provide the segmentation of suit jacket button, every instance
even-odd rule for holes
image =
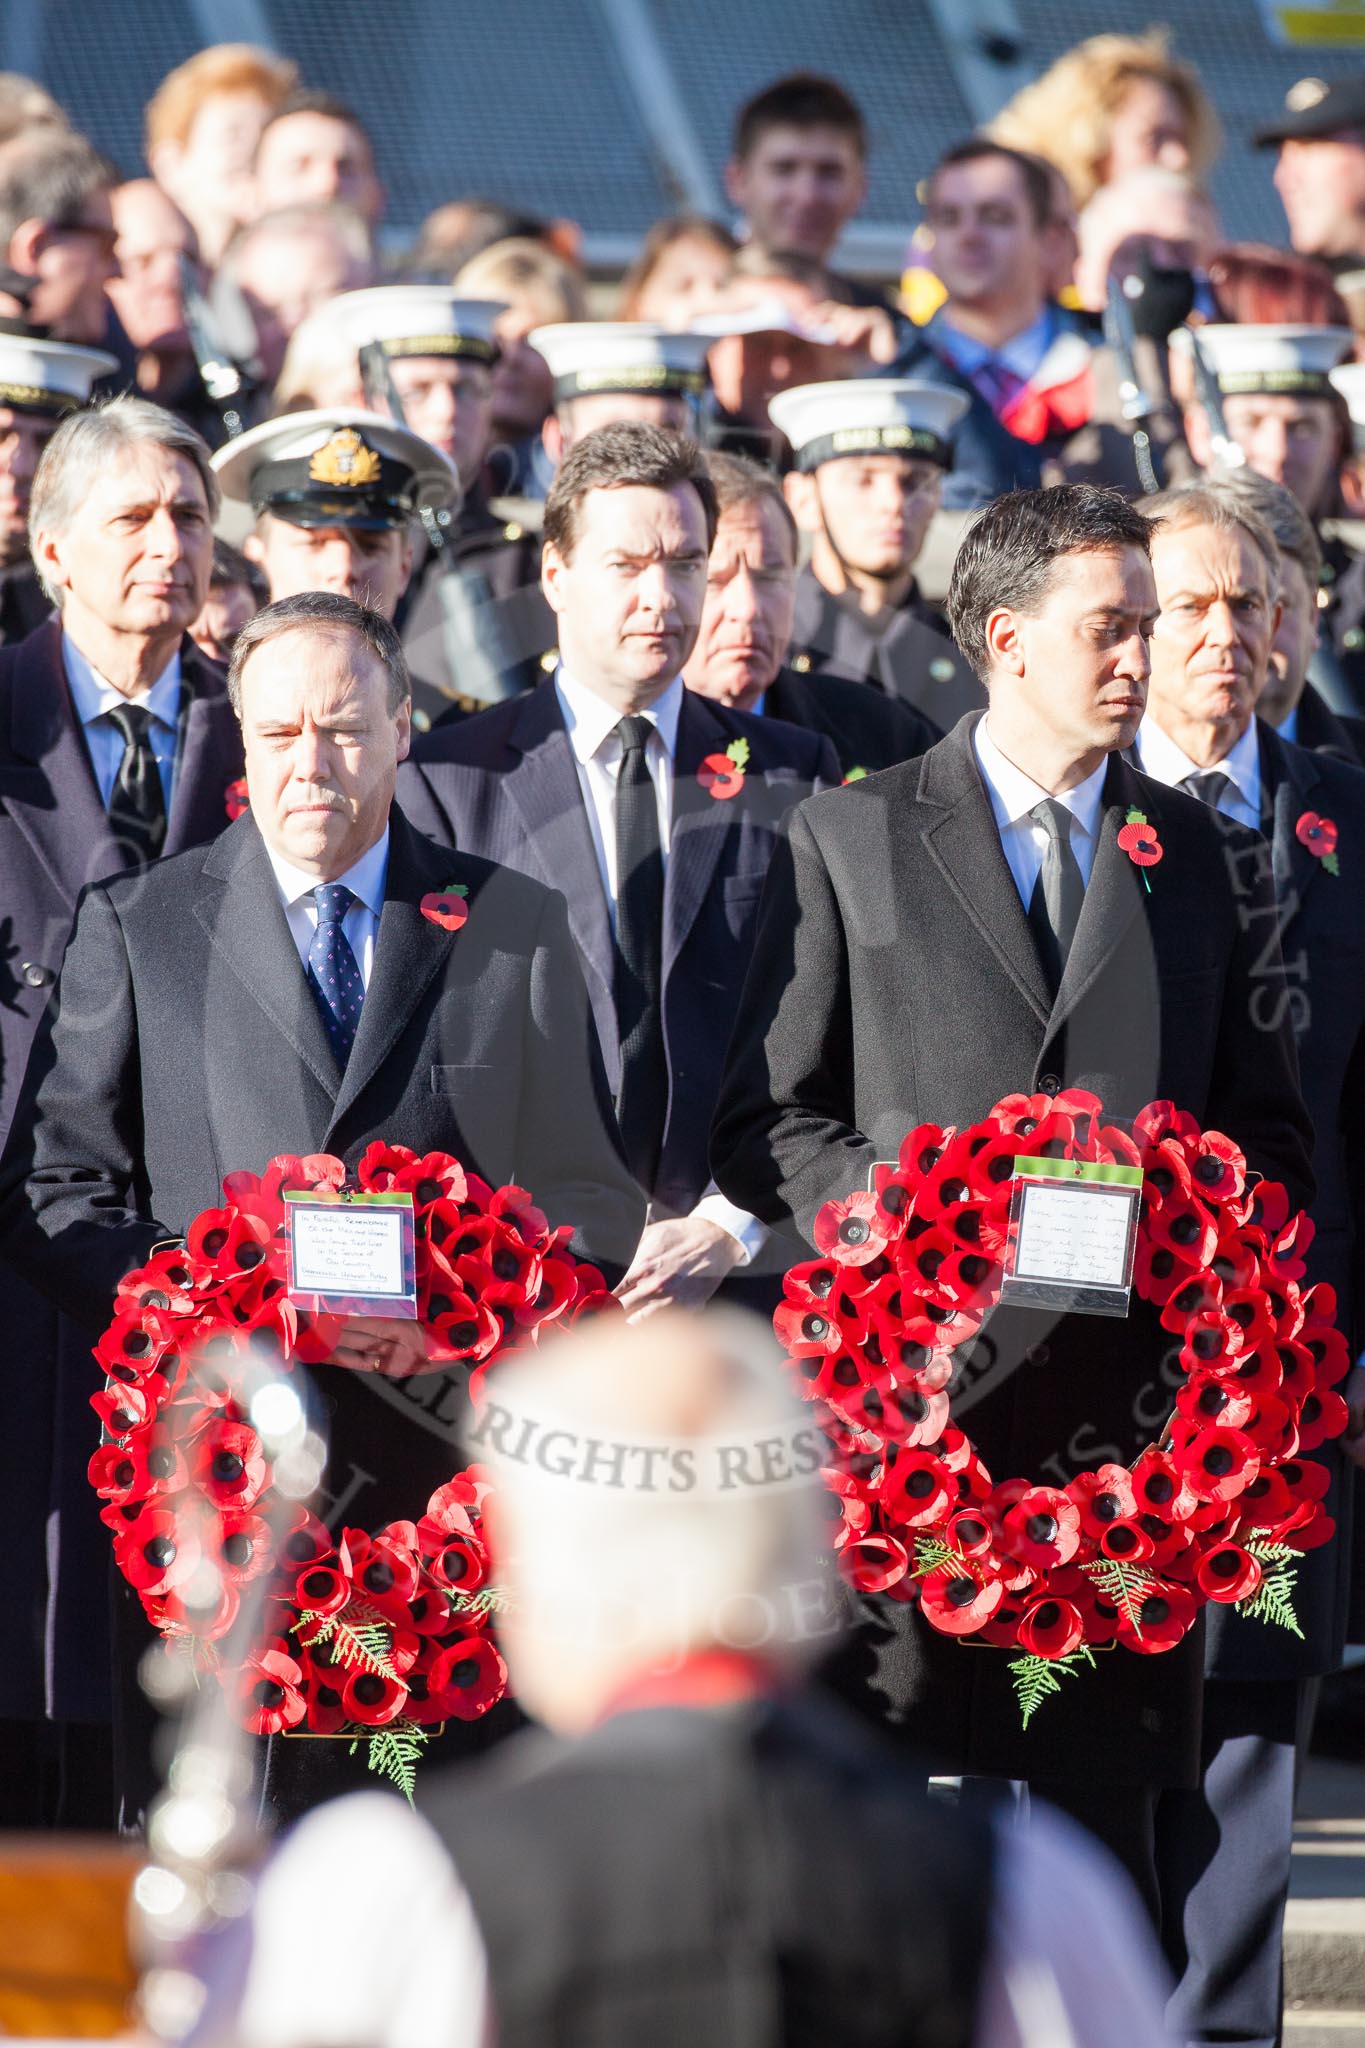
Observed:
[[[1044,1342],[1029,1346],[1025,1354],[1025,1359],[1027,1363],[1040,1366],[1046,1365],[1051,1357],[1051,1347]]]
[[[33,988],[41,988],[50,984],[55,978],[53,971],[38,963],[24,961],[21,965],[21,973],[26,984]]]
[[[1059,1077],[1051,1074],[1046,1074],[1041,1077],[1039,1084],[1040,1091],[1050,1096],[1054,1096],[1059,1093],[1062,1085]]]

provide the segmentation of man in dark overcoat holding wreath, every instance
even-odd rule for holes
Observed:
[[[1225,838],[1199,803],[1147,780],[1120,759],[1144,713],[1156,603],[1146,519],[1113,493],[1074,486],[1008,495],[984,511],[963,542],[949,595],[953,632],[986,684],[990,702],[921,758],[800,806],[770,873],[713,1136],[712,1163],[721,1190],[770,1223],[793,1222],[806,1238],[824,1201],[849,1195],[919,1122],[967,1125],[1010,1092],[1052,1098],[1069,1086],[1092,1090],[1116,1119],[1164,1097],[1237,1141],[1254,1169],[1285,1183],[1293,1207],[1311,1196],[1310,1137],[1289,1025],[1260,988],[1283,972],[1256,914],[1269,900],[1254,833]],[[933,1771],[1020,1779],[1082,1820],[1118,1854],[1155,1912],[1154,1811],[1159,1787],[1194,1783],[1198,1765],[1202,1630],[1160,1656],[1114,1650],[1070,1681],[1024,1731],[1003,1656],[936,1636],[912,1605],[871,1601],[837,1681],[916,1744]],[[955,1411],[994,1476],[1064,1484],[1081,1469],[1133,1456],[1159,1433],[1172,1404],[1156,1312],[1135,1300],[1122,1321],[1016,1307],[992,1313],[965,1362]],[[1146,816],[1164,850],[1159,864],[1139,869],[1118,842],[1131,809]]]
[[[95,1338],[108,1321],[118,1280],[217,1201],[225,1173],[262,1170],[275,1154],[332,1153],[354,1168],[373,1140],[450,1153],[491,1185],[520,1184],[613,1281],[628,1265],[644,1222],[644,1200],[624,1164],[562,898],[536,881],[422,839],[392,801],[410,730],[410,676],[394,628],[341,594],[312,592],[267,607],[238,635],[228,685],[243,731],[249,809],[207,846],[85,891],[50,1009],[37,1038],[0,1171],[0,1248]],[[454,1448],[465,1374],[425,1370],[417,1322],[348,1322],[333,1359],[310,1374],[331,1450],[319,1513],[333,1526],[371,1527],[413,1514],[462,1461]],[[145,1628],[131,1595],[121,1606],[115,1716],[125,1822],[148,1790],[130,1668]],[[463,893],[468,914],[458,929],[435,913],[450,893]],[[325,1744],[324,1790],[335,1789],[336,1744]]]

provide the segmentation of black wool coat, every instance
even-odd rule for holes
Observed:
[[[873,1161],[895,1158],[902,1137],[922,1120],[964,1126],[1006,1094],[1091,1089],[1117,1118],[1163,1097],[1238,1140],[1255,1169],[1284,1182],[1296,1206],[1312,1197],[1311,1128],[1301,1095],[1262,843],[1253,832],[1220,832],[1204,805],[1152,782],[1116,757],[1107,770],[1096,858],[1060,990],[1052,1000],[977,766],[968,718],[923,758],[801,806],[771,871],[713,1134],[712,1163],[722,1191],[770,1221],[792,1218],[807,1238],[820,1205],[866,1185]],[[1157,1785],[1195,1781],[1203,1631],[1159,1657],[1114,1650],[1021,1730],[1003,1659],[935,1635],[902,1603],[865,1603],[867,1627],[838,1675],[853,1697],[899,1726],[943,1769],[1070,1779],[1102,1768],[1117,1782]],[[1078,1469],[1133,1455],[1160,1432],[1171,1403],[1161,1372],[1170,1341],[1145,1303],[1120,1320],[997,1309],[972,1347],[955,1407],[994,1476],[1066,1482]],[[1160,865],[1140,871],[1116,843],[1131,806],[1155,823],[1165,852]]]

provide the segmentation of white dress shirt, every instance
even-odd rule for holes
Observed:
[[[615,929],[617,899],[615,797],[623,750],[615,729],[624,715],[599,694],[577,682],[561,661],[554,684],[573,754],[613,933]],[[660,840],[665,872],[670,852],[674,762],[684,686],[679,676],[643,714],[655,729],[646,744],[645,761],[655,790]],[[742,1266],[752,1262],[767,1239],[767,1226],[728,1200],[711,1184],[694,1209],[693,1216],[722,1228],[740,1245]]]
[[[141,706],[150,713],[149,739],[160,777],[167,817],[171,808],[176,758],[181,691],[181,656],[178,646],[160,676],[147,688],[128,697],[113,688],[63,632],[61,643],[64,668],[104,806],[108,808],[124,753],[124,740],[105,714],[123,704]]]
[[[390,836],[386,825],[381,838],[350,869],[333,879],[351,890],[357,899],[348,910],[341,926],[357,962],[364,988],[369,989],[380,913],[383,906]],[[314,894],[318,879],[293,867],[267,846],[267,855],[280,892],[289,928],[305,970],[319,919]]]
[[[209,1998],[187,2048],[212,2048],[226,2039],[271,2048],[483,2048],[497,2037],[485,1950],[467,1893],[440,1839],[426,1821],[390,1794],[367,1790],[335,1798],[304,1816],[271,1856],[258,1880],[253,1911],[213,1940],[204,1958]],[[987,1949],[982,1961],[975,2048],[1171,2048],[1163,2023],[1164,1971],[1150,1931],[1128,1881],[1107,1853],[1070,1821],[1039,1805],[1025,1825],[997,1822],[997,1858]]]
[[[1178,787],[1191,775],[1208,772],[1221,772],[1228,780],[1216,807],[1219,813],[1259,831],[1261,820],[1261,782],[1256,724],[1252,718],[1241,737],[1223,759],[1207,768],[1194,762],[1149,715],[1143,718],[1138,737],[1138,751],[1142,772],[1169,786]]]
[[[1097,845],[1107,758],[1082,783],[1054,797],[1006,758],[990,737],[988,715],[977,723],[973,737],[976,758],[984,780],[1007,863],[1026,910],[1030,905],[1049,841],[1047,832],[1029,813],[1048,797],[1071,813],[1070,844],[1084,883],[1088,884]]]

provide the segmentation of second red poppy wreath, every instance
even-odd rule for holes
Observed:
[[[1330,1286],[1303,1287],[1312,1222],[1290,1211],[1283,1187],[1251,1176],[1239,1148],[1167,1102],[1149,1104],[1127,1129],[1110,1123],[1093,1094],[1007,1096],[980,1122],[959,1130],[922,1126],[906,1136],[896,1164],[876,1167],[873,1188],[822,1208],[814,1229],[819,1256],[790,1270],[774,1325],[836,1454],[825,1478],[842,1503],[836,1546],[842,1573],[856,1590],[915,1603],[931,1628],[1011,1652],[1010,1673],[1025,1721],[1101,1648],[1153,1654],[1172,1649],[1210,1600],[1294,1630],[1294,1558],[1331,1538],[1326,1467],[1305,1454],[1344,1431],[1348,1413],[1338,1387],[1350,1363]],[[1132,1463],[1084,1471],[1065,1487],[991,1473],[953,1414],[954,1354],[974,1337],[1002,1294],[1017,1159],[1044,1157],[1142,1169],[1133,1287],[1179,1344],[1180,1382],[1165,1430]]]
[[[275,1478],[239,1393],[246,1347],[265,1344],[283,1370],[330,1359],[343,1319],[297,1309],[286,1292],[285,1197],[290,1191],[339,1197],[349,1184],[368,1194],[411,1193],[415,1210],[417,1306],[430,1368],[462,1363],[474,1377],[509,1344],[609,1303],[603,1276],[567,1251],[568,1228],[553,1228],[521,1188],[492,1189],[449,1156],[374,1143],[349,1182],[344,1162],[326,1155],[275,1158],[263,1174],[232,1173],[223,1185],[223,1204],[196,1217],[183,1244],[163,1248],[120,1284],[114,1318],[94,1354],[107,1383],[92,1399],[108,1438],[89,1464],[118,1565],[154,1626],[229,1691],[242,1724],[256,1734],[347,1735],[365,1746],[369,1766],[411,1794],[414,1766],[434,1724],[480,1718],[504,1696],[508,1677],[489,1625],[497,1597],[490,1588],[481,1512],[487,1488],[476,1466],[455,1475],[404,1521],[333,1533],[302,1507],[274,1537],[266,1518]],[[266,1577],[264,1633],[244,1656],[225,1657],[218,1647],[233,1629],[245,1584]],[[217,1611],[199,1612],[184,1597],[207,1552],[217,1571]]]

